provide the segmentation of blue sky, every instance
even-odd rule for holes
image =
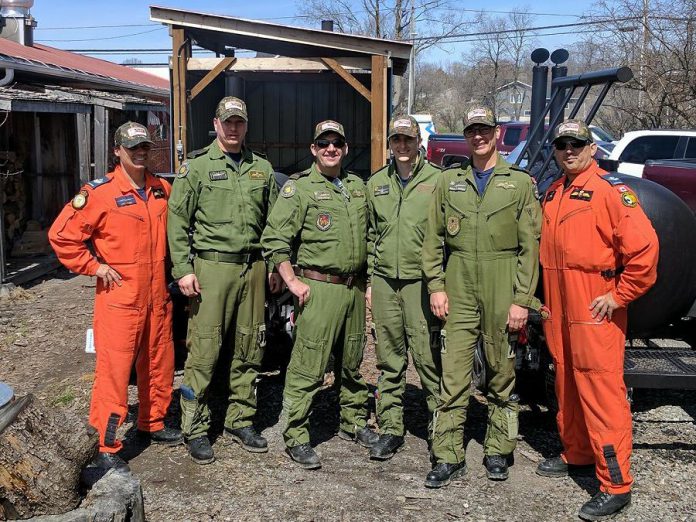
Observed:
[[[164,26],[149,21],[149,8],[151,4],[174,7],[300,26],[318,26],[301,18],[297,18],[296,2],[291,0],[234,1],[214,0],[163,0],[156,2],[129,0],[110,1],[96,0],[36,0],[31,12],[38,22],[35,40],[55,47],[68,49],[170,48],[171,41]],[[590,3],[561,3],[553,0],[538,0],[533,3],[523,3],[474,0],[459,3],[463,9],[498,11],[508,11],[516,7],[529,6],[529,10],[535,13],[551,13],[544,15],[533,15],[533,25],[540,26],[574,23]],[[419,58],[427,61],[444,62],[458,59],[473,44],[457,43],[445,45],[443,49],[432,51]],[[570,32],[571,34],[536,37],[537,43],[552,50],[560,46],[572,46],[572,42],[577,38],[572,29],[559,29],[551,32]],[[105,59],[121,62],[126,59],[135,57],[146,63],[163,63],[167,60],[164,54],[146,55],[92,55]]]

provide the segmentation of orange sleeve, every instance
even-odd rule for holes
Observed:
[[[624,271],[620,274],[616,289],[613,292],[613,296],[619,306],[626,306],[649,290],[656,281],[659,250],[658,238],[649,219],[644,212],[634,193],[623,184],[612,188],[607,194],[606,202],[612,227],[614,247]]]
[[[79,209],[74,208],[72,201],[65,206],[50,228],[48,235],[49,240],[60,262],[72,272],[91,276],[95,275],[100,263],[92,254],[85,244],[104,222],[105,214],[97,198],[94,197],[94,192],[91,188],[85,187],[81,191],[87,193],[87,201],[83,208]]]

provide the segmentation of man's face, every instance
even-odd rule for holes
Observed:
[[[417,138],[399,134],[392,136],[389,140],[389,146],[392,153],[396,160],[402,162],[408,162],[413,163],[417,157],[420,144],[420,140]]]
[[[232,116],[222,122],[218,118],[214,118],[214,127],[217,134],[217,138],[225,152],[240,152],[247,130],[247,122],[242,118],[238,116]]]
[[[348,147],[345,139],[338,134],[333,132],[329,132],[319,136],[312,144],[310,149],[320,167],[332,169],[341,165],[343,158],[347,155]]]
[[[500,133],[499,127],[495,127],[479,124],[475,124],[466,129],[464,133],[467,142],[471,150],[472,155],[484,158],[489,157],[496,149],[496,143]]]
[[[555,153],[556,160],[562,169],[566,174],[575,175],[579,174],[589,168],[593,161],[593,156],[597,149],[596,143],[590,143],[574,138],[566,137],[557,139],[554,143]]]
[[[144,171],[146,168],[149,160],[151,147],[151,143],[142,143],[131,148],[128,148],[122,145],[114,149],[114,153],[118,158],[123,168],[127,171]]]

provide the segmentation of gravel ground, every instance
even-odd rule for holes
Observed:
[[[210,466],[198,466],[189,459],[183,447],[165,448],[144,445],[133,433],[138,403],[134,387],[130,387],[131,411],[121,433],[125,438],[131,467],[142,482],[148,521],[190,520],[425,520],[575,520],[578,507],[597,490],[595,478],[546,479],[533,473],[537,462],[560,451],[554,420],[545,407],[530,400],[522,406],[519,443],[509,480],[500,484],[486,480],[482,460],[483,428],[486,414],[484,397],[473,396],[467,427],[468,474],[441,490],[427,490],[421,485],[430,468],[425,437],[427,422],[425,404],[415,372],[409,369],[406,402],[406,446],[393,460],[382,463],[368,461],[366,449],[333,436],[338,426],[337,394],[331,388],[320,393],[311,418],[312,438],[323,461],[323,469],[309,472],[297,468],[284,453],[279,420],[283,379],[278,375],[265,376],[260,382],[258,426],[269,441],[270,451],[266,454],[250,454],[220,436],[222,404],[213,405],[218,418],[213,433],[217,461]],[[14,292],[11,297],[0,299],[0,379],[14,387],[18,396],[31,392],[54,407],[71,409],[86,417],[95,356],[84,353],[84,332],[91,322],[94,280],[59,273],[56,277]],[[636,479],[632,509],[615,520],[648,521],[696,521],[696,481],[696,392],[635,390],[634,397],[634,447],[633,470]],[[363,369],[367,381],[374,386],[377,376],[372,346],[367,347]],[[175,426],[179,414],[174,400],[168,421]],[[174,382],[177,389],[181,379],[180,374]]]

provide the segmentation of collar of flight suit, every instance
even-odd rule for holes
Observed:
[[[496,151],[497,157],[494,169],[487,182],[486,188],[490,183],[494,176],[510,176],[510,171],[511,165]],[[478,191],[477,185],[474,176],[474,170],[473,163],[472,163],[464,169],[460,169],[457,176],[463,176],[470,185]]]
[[[418,155],[413,168],[413,174],[408,184],[404,187],[404,191],[410,187],[416,179],[420,172],[421,172],[425,162],[424,156],[421,149],[419,149]],[[398,172],[396,166],[396,159],[388,166],[387,174],[395,181],[400,182],[397,178],[398,178]]]
[[[121,193],[125,194],[129,192],[136,192],[136,188],[131,183],[130,178],[120,164],[117,164],[113,171],[113,178]],[[161,182],[147,170],[145,172],[145,188],[148,194],[152,188],[163,188]]]
[[[209,147],[208,151],[208,155],[209,159],[224,159],[229,160],[229,158],[225,152],[221,148],[216,137]],[[253,154],[252,150],[247,147],[243,144],[241,148],[242,160],[239,165],[244,162],[250,162],[253,158]]]
[[[315,183],[321,183],[326,184],[332,188],[336,192],[341,192],[339,188],[333,183],[327,177],[321,173],[315,163],[313,163],[310,168],[310,172],[308,178],[310,182]],[[338,177],[342,182],[345,182],[348,174],[342,167],[340,173]]]
[[[602,171],[594,160],[593,160],[590,166],[584,171],[577,175],[575,179],[570,183],[567,188],[573,187],[584,188],[587,183],[597,174],[600,174]],[[566,191],[566,183],[567,175],[564,175],[560,180],[560,186]]]

